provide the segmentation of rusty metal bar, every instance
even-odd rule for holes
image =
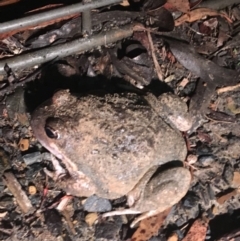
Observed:
[[[73,4],[68,6],[62,7],[52,10],[51,10],[41,13],[36,14],[22,18],[10,21],[4,23],[0,23],[0,34],[12,31],[18,29],[26,28],[27,27],[36,26],[44,22],[52,20],[81,12],[109,5],[118,3],[122,1],[123,0],[95,0],[85,4],[81,3]]]
[[[92,31],[92,23],[91,14],[91,10],[87,10],[82,12],[82,33],[84,34],[91,35]],[[89,3],[92,1],[90,0],[83,0],[85,4]]]
[[[104,45],[110,44],[128,37],[132,35],[133,31],[133,25],[130,24],[126,26],[101,33],[102,34],[93,35],[87,38],[83,38],[79,39],[63,44],[46,48],[36,51],[30,53],[24,54],[18,56],[0,60],[0,74],[5,74],[4,67],[6,63],[13,71],[20,70],[36,65],[38,65],[47,62],[56,58],[62,58],[70,55],[79,53]]]

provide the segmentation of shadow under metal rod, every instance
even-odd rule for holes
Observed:
[[[41,13],[36,14],[22,18],[10,21],[4,23],[0,23],[0,34],[12,31],[18,29],[20,29],[28,27],[36,26],[44,22],[46,22],[52,20],[81,12],[113,4],[121,2],[123,0],[97,0],[93,1],[84,4],[82,3],[73,4],[68,6],[62,7],[52,10],[51,10]]]
[[[126,26],[105,32],[95,35],[93,35],[87,38],[82,38],[63,44],[46,48],[36,51],[30,53],[24,54],[18,56],[0,60],[0,74],[4,75],[6,73],[4,69],[5,63],[14,71],[19,70],[44,63],[49,61],[55,58],[62,58],[74,54],[79,53],[104,45],[110,44],[128,37],[132,35],[133,31],[133,25],[131,24]]]

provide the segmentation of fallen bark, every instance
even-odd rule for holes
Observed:
[[[10,172],[5,172],[3,175],[3,180],[5,184],[16,199],[17,202],[23,212],[24,213],[26,214],[34,211],[34,209],[30,201],[25,193],[22,189],[21,185],[18,182],[14,175]]]

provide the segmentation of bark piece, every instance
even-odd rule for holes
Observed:
[[[15,197],[17,202],[24,214],[31,212],[32,211],[34,211],[34,209],[30,201],[24,191],[23,191],[21,186],[15,177],[11,172],[5,172],[3,175],[3,179],[5,184],[14,196]]]

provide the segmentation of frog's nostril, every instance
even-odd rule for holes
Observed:
[[[52,139],[59,139],[60,137],[60,132],[59,134],[58,130],[56,130],[53,128],[47,125],[45,127],[45,131],[47,136]]]

